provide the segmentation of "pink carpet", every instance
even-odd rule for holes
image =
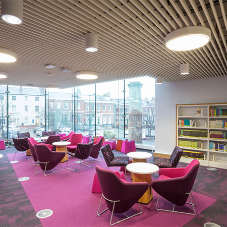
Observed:
[[[99,217],[96,215],[101,195],[102,194],[97,194],[91,193],[93,179],[95,172],[95,168],[92,169],[83,165],[81,168],[81,173],[71,171],[67,169],[63,168],[63,170],[55,174],[44,177],[43,173],[35,174],[35,166],[28,165],[24,157],[21,157],[18,163],[12,164],[18,178],[25,177],[29,177],[29,180],[21,183],[36,212],[45,209],[49,209],[53,210],[53,215],[45,219],[40,219],[43,226],[46,227],[60,227],[65,226],[69,227],[76,226],[84,227],[91,226],[109,226],[110,212],[108,211],[103,214]],[[179,214],[154,210],[157,199],[157,195],[154,191],[154,200],[148,205],[142,205],[143,213],[142,214],[116,225],[119,226],[170,226],[179,227],[184,225],[196,216],[191,215]],[[197,213],[197,215],[217,200],[195,192],[192,193],[196,202],[195,208]],[[79,164],[74,163],[75,159],[71,157],[69,159],[69,166],[76,168],[79,168]],[[128,214],[139,211],[139,205],[135,204]],[[102,167],[106,166],[104,161],[93,163],[93,166],[98,165]],[[168,206],[168,202],[162,199],[160,205]],[[114,222],[120,219],[118,215],[113,218]],[[14,154],[9,154],[8,156],[11,161]],[[101,208],[106,209],[105,204],[103,201]],[[110,168],[113,170],[119,170],[119,168]],[[65,168],[65,162],[61,165]]]

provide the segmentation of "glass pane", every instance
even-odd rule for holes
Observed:
[[[115,81],[97,84],[96,93],[96,100],[97,106],[96,111],[97,109],[96,117],[97,131],[96,135],[100,137],[100,135],[105,137],[105,139],[111,139],[122,138],[124,135],[124,121],[123,117],[124,111],[124,100],[123,102],[124,94],[124,82],[125,81],[121,80],[119,81]]]
[[[126,82],[126,128],[127,128],[125,132],[129,140],[135,140],[136,143],[145,145],[143,147],[150,146],[154,146],[155,138],[155,79],[148,77],[139,77],[141,78],[127,79]]]
[[[0,134],[2,139],[6,141],[7,141],[7,121],[6,117],[7,113],[6,108],[6,90],[7,86],[6,85],[2,85],[1,87],[0,85],[0,106],[1,104],[0,109]]]
[[[75,130],[78,134],[79,133],[83,134],[83,136],[88,135],[95,136],[95,84],[92,85],[89,85],[77,87],[75,89]]]
[[[44,89],[42,88],[31,87],[21,86],[9,86],[9,138],[16,137],[18,132],[29,132],[31,137],[36,137],[36,128],[45,128],[45,118],[44,95]]]
[[[65,133],[67,136],[73,129],[72,107],[73,101],[72,103],[73,93],[73,88],[61,89],[56,89],[52,88],[46,90],[47,96],[47,131],[55,131],[56,133],[60,132],[61,133]]]

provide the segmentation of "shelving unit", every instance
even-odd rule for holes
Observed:
[[[176,114],[177,112],[176,123],[176,144],[183,149],[184,152],[181,161],[189,163],[194,158],[198,159],[201,165],[209,166],[210,167],[223,168],[227,169],[227,103],[222,103],[220,104],[180,104],[176,105]]]

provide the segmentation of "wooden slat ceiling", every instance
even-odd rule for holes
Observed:
[[[64,88],[69,87],[135,77],[148,76],[153,77],[162,76],[164,82],[170,82],[190,80],[223,76],[227,76],[227,0],[118,0],[24,0],[24,16],[22,25],[11,25],[0,20],[0,47],[15,51],[19,57],[16,63],[0,63],[0,71],[8,72],[8,78],[0,81],[4,84],[13,85],[46,87],[48,85]],[[167,34],[177,29],[188,26],[205,26],[212,30],[212,38],[208,45],[194,51],[178,52],[169,50],[165,47],[164,40]],[[99,39],[99,52],[91,53],[85,51],[85,36],[86,32],[97,32]],[[95,71],[100,75],[96,81],[88,81],[80,80],[75,77],[75,72],[84,70]],[[181,63],[190,63],[190,75],[180,75],[180,67]],[[46,69],[44,64],[53,64],[58,67],[52,69]],[[60,67],[68,68],[71,72],[61,72]],[[47,76],[48,72],[52,72],[52,76]]]

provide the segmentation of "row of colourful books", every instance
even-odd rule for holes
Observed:
[[[195,120],[185,119],[180,119],[179,122],[179,127],[196,127],[196,123]]]
[[[221,131],[210,131],[210,138],[213,139],[222,139],[226,140],[227,138],[227,132]]]
[[[208,136],[207,130],[198,130],[182,129],[178,129],[178,136],[181,137],[194,137],[203,138],[207,138]]]
[[[222,152],[227,152],[227,148],[226,144],[215,142],[209,142],[209,150],[221,151]]]
[[[214,107],[210,107],[209,110],[210,117],[211,116],[227,116],[227,109],[218,108]]]
[[[209,122],[209,127],[212,128],[227,128],[227,120],[213,120]]]
[[[194,141],[184,140],[180,140],[179,139],[178,144],[180,147],[184,147],[198,149],[203,149],[203,142],[201,141]]]
[[[204,152],[197,152],[193,151],[183,150],[182,157],[192,158],[196,159],[200,159],[204,160],[205,159],[204,156]]]

